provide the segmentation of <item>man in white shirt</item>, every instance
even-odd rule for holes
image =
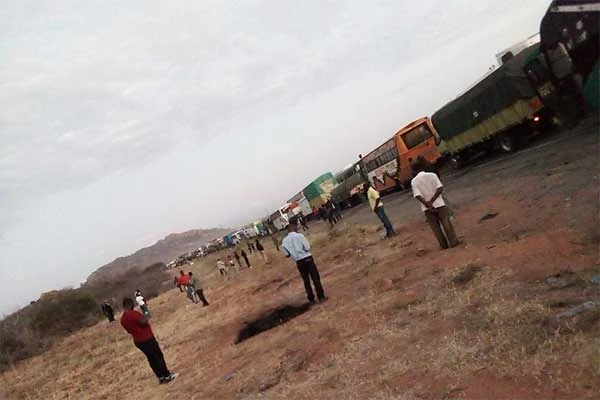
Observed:
[[[136,302],[140,308],[140,309],[144,315],[145,316],[149,318],[150,318],[150,315],[148,306],[143,296],[142,295],[140,290],[138,288],[135,293],[135,298]]]
[[[421,203],[421,208],[424,213],[431,228],[442,249],[457,246],[459,242],[450,219],[450,214],[442,196],[443,186],[437,175],[432,172],[425,172],[426,165],[418,159],[412,166],[413,170],[417,173],[411,182],[414,197]]]
[[[373,187],[368,180],[363,187],[366,191],[370,206],[373,211],[378,217],[382,222],[386,231],[385,238],[389,238],[395,235],[395,231],[390,221],[385,212],[380,196],[379,192]]]
[[[308,299],[311,304],[315,304],[315,298],[311,284],[311,280],[314,285],[319,303],[328,300],[321,285],[319,272],[312,256],[310,244],[303,234],[297,233],[297,221],[292,219],[288,226],[288,234],[283,240],[281,246],[281,250],[286,256],[291,258],[296,261],[297,267],[302,278]]]

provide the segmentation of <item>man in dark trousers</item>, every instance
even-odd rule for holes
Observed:
[[[418,160],[413,163],[412,167],[416,175],[411,181],[411,185],[414,197],[421,203],[421,208],[441,248],[446,249],[450,247],[456,247],[459,243],[450,218],[450,213],[442,196],[443,186],[437,175],[432,172],[426,172],[427,165]]]
[[[311,279],[314,284],[318,300],[323,303],[327,299],[320,281],[320,275],[311,253],[311,247],[305,236],[297,232],[298,223],[295,219],[288,224],[288,235],[282,240],[281,250],[286,256],[292,258],[296,263],[304,284],[309,303],[315,303],[315,299],[311,284]]]
[[[234,251],[234,257],[236,260],[236,261],[240,268],[241,266],[242,268],[242,265],[240,259],[240,255],[236,252],[238,251]]]
[[[107,318],[109,322],[113,322],[115,320],[114,317],[114,311],[108,300],[107,300],[102,304],[101,308],[103,313]]]
[[[125,298],[122,304],[124,310],[120,320],[122,326],[132,337],[135,345],[146,357],[151,368],[161,384],[169,383],[177,377],[177,374],[170,372],[167,366],[162,352],[153,334],[148,318],[134,309],[134,301],[130,298]]]
[[[385,238],[390,238],[396,234],[394,229],[385,211],[383,204],[380,197],[380,193],[372,186],[370,181],[368,181],[364,184],[364,188],[367,194],[370,206],[374,213],[376,214],[383,224],[386,231]]]
[[[197,304],[199,299],[205,307],[209,305],[204,295],[201,281],[194,276],[192,272],[188,273],[189,278],[188,291],[193,302]]]
[[[241,255],[245,262],[248,268],[252,268],[252,267],[249,261],[247,253],[243,250],[241,251]]]

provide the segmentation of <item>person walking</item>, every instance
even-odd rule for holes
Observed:
[[[374,213],[376,214],[383,224],[386,231],[385,238],[389,238],[395,235],[395,231],[389,219],[386,214],[383,204],[381,200],[379,192],[373,187],[369,181],[365,182],[365,187],[370,206]]]
[[[217,258],[217,267],[221,276],[225,278],[227,274],[227,271],[225,263],[219,258],[218,260]]]
[[[108,300],[106,300],[101,306],[102,311],[103,313],[107,318],[109,322],[114,322],[115,320],[114,315],[114,311]]]
[[[138,288],[135,293],[135,299],[143,314],[149,318],[150,318],[150,313],[148,305],[141,293],[141,292]]]
[[[441,248],[444,249],[455,247],[459,244],[454,228],[450,219],[450,213],[442,196],[443,186],[438,176],[434,172],[425,172],[426,165],[418,160],[413,163],[412,169],[417,174],[411,181],[411,185],[414,197],[420,202],[422,210]]]
[[[304,232],[309,230],[306,219],[305,218],[301,213],[298,217],[298,221],[300,224]]]
[[[250,241],[247,245],[249,254],[252,254],[253,250],[252,252],[252,247]]]
[[[232,255],[227,255],[227,263],[228,271],[231,267],[232,268],[236,271],[234,272],[239,272],[239,270],[236,266],[236,265],[231,256]]]
[[[201,281],[194,276],[192,272],[188,272],[189,280],[188,291],[191,292],[191,296],[193,303],[197,303],[201,301],[204,307],[209,305],[203,293],[202,285]]]
[[[279,244],[279,242],[274,234],[271,234],[271,239],[278,252],[280,251]]]
[[[241,266],[242,268],[242,265],[240,259],[240,255],[236,252],[238,251],[234,251],[234,257],[236,260],[236,261],[240,268]]]
[[[152,370],[158,379],[160,384],[165,384],[170,382],[177,378],[178,374],[169,371],[162,352],[158,343],[155,338],[150,325],[148,316],[144,316],[134,309],[134,301],[130,298],[125,298],[122,303],[124,312],[121,317],[120,322],[124,329],[132,336],[135,346],[145,355]]]
[[[247,253],[243,250],[241,251],[241,255],[245,262],[247,266],[247,268],[252,268],[252,267],[249,261]]]
[[[311,304],[315,304],[315,298],[311,284],[311,280],[314,285],[318,300],[321,302],[327,301],[327,297],[324,292],[320,279],[320,275],[312,255],[310,243],[303,235],[297,232],[297,221],[288,225],[288,235],[282,240],[281,250],[285,256],[291,258],[296,262],[298,270],[303,281],[308,300]]]
[[[184,292],[184,290],[187,294],[187,287],[189,283],[189,276],[185,274],[183,270],[180,271],[180,276],[178,280],[178,284],[180,288],[181,292]]]
[[[180,290],[180,292],[183,292],[183,290],[181,286],[179,284],[179,278],[176,276],[175,275],[173,280],[174,286],[178,287]]]
[[[258,238],[255,241],[255,247],[257,251],[266,263],[268,263],[268,258],[265,252],[265,250],[263,246],[260,242]]]

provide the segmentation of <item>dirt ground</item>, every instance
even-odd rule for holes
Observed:
[[[239,332],[256,318],[282,306],[301,306],[305,301],[302,285],[293,263],[276,252],[269,240],[263,241],[271,258],[268,264],[253,256],[254,269],[245,269],[225,281],[216,276],[214,255],[191,266],[192,272],[203,277],[210,306],[205,308],[190,303],[176,288],[152,301],[153,326],[171,369],[182,374],[174,383],[159,386],[144,358],[118,324],[105,322],[72,336],[47,353],[21,363],[0,378],[0,399],[309,399],[575,399],[598,398],[600,387],[600,308],[592,308],[574,317],[559,319],[557,314],[588,301],[599,301],[600,285],[595,283],[599,273],[599,168],[598,125],[588,120],[574,130],[538,140],[526,149],[513,155],[486,159],[460,173],[443,179],[448,202],[455,211],[454,226],[465,244],[445,252],[438,249],[415,201],[405,192],[384,198],[386,209],[399,234],[387,241],[373,213],[365,206],[346,211],[343,220],[332,232],[320,222],[312,224],[308,239],[313,243],[315,257],[329,300],[274,328],[234,345]]]

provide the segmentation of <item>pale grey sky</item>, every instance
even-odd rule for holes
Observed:
[[[102,264],[151,244],[167,234],[194,228],[235,225],[269,212],[323,172],[338,170],[392,135],[396,129],[418,117],[429,115],[487,71],[497,52],[536,32],[549,1],[533,0],[475,1],[391,0],[387,1],[329,0],[164,1],[160,0],[97,1],[57,0],[4,0],[0,5],[0,241],[0,314],[37,298],[42,291],[76,284]]]

